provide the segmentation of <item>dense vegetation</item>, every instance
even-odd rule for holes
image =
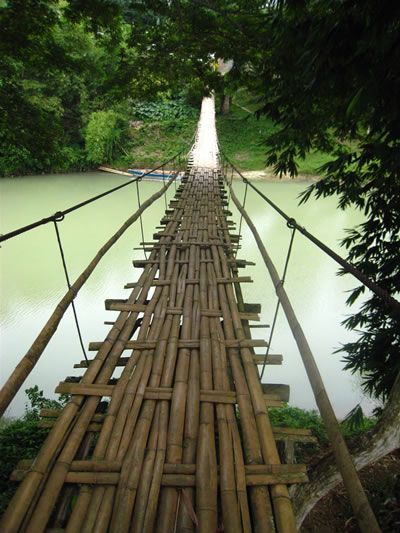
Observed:
[[[137,128],[129,128],[129,121],[158,122],[172,131],[176,119],[178,130],[184,129],[186,144],[188,140],[185,119],[196,116],[197,110],[193,105],[193,96],[180,89],[179,95],[174,92],[177,87],[176,81],[164,79],[162,71],[156,76],[147,69],[143,73],[142,60],[132,42],[132,26],[122,19],[117,8],[106,2],[97,9],[95,3],[61,2],[54,0],[0,1],[0,176],[87,168],[117,159],[127,153],[128,149],[141,143]],[[189,139],[193,133],[195,121],[191,120]]]
[[[2,418],[0,421],[0,454],[1,458],[0,469],[0,515],[3,513],[15,491],[16,483],[10,483],[9,478],[12,472],[16,467],[19,461],[23,459],[34,459],[50,430],[38,427],[40,409],[46,408],[59,409],[65,404],[67,398],[61,395],[59,401],[47,399],[43,396],[43,391],[39,390],[37,385],[25,391],[28,397],[29,402],[26,406],[25,414],[22,418],[15,420],[9,420]]]
[[[350,230],[343,243],[351,262],[392,295],[400,293],[400,102],[398,98],[400,85],[400,4],[385,1],[331,0],[314,0],[302,2],[280,2],[280,9],[269,14],[270,31],[266,43],[271,58],[262,70],[263,85],[269,89],[264,94],[262,111],[280,124],[280,130],[269,137],[269,163],[275,165],[277,171],[296,172],[295,158],[303,155],[314,149],[322,149],[333,157],[322,167],[324,178],[312,186],[303,198],[338,195],[340,207],[354,206],[366,214],[366,223]],[[400,370],[400,312],[390,311],[378,297],[367,295],[359,311],[345,320],[346,327],[360,332],[359,340],[343,345],[345,366],[352,371],[361,373],[366,391],[380,398],[386,398]],[[352,305],[365,290],[359,285],[349,294],[348,303]]]
[[[155,0],[141,1],[23,0],[1,0],[0,5],[0,175],[82,168],[109,160],[126,166],[132,162],[151,164],[141,147],[144,140],[154,139],[148,147],[161,159],[173,152],[183,139],[187,140],[196,120],[193,109],[211,88],[224,97],[233,96],[241,86],[258,97],[258,124],[252,119],[237,122],[227,117],[219,121],[222,142],[228,139],[228,151],[250,168],[262,163],[264,155],[254,134],[256,128],[264,139],[267,162],[279,173],[311,170],[320,164],[323,178],[303,197],[339,195],[339,207],[355,206],[366,214],[365,224],[351,230],[343,242],[351,261],[393,296],[400,292],[399,234],[400,230],[400,103],[400,4],[383,0],[276,0],[272,2],[249,0],[202,2]],[[358,340],[343,346],[347,368],[362,375],[367,392],[385,400],[400,369],[400,338],[399,313],[389,311],[380,298],[366,294],[360,310],[346,319],[346,326],[361,332]],[[212,67],[217,58],[234,58],[234,69],[223,78]],[[357,285],[347,300],[352,305],[365,291]],[[170,132],[167,152],[156,150],[160,139]],[[244,138],[249,142],[249,149],[238,148]],[[127,120],[133,121],[128,135]]]

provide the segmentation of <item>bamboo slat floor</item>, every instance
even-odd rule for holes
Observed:
[[[232,245],[226,195],[218,169],[194,168],[187,172],[177,192],[164,232],[159,233],[155,242],[145,244],[151,251],[138,282],[128,284],[130,295],[124,302],[109,300],[106,307],[120,311],[105,340],[91,345],[97,352],[79,383],[61,383],[56,391],[72,393],[71,402],[59,414],[42,413],[52,430],[36,461],[14,472],[14,479],[22,480],[19,490],[3,521],[3,531],[128,531],[218,531],[295,531],[294,519],[286,485],[308,480],[302,465],[281,465],[274,439],[308,440],[310,434],[285,434],[284,428],[271,429],[266,406],[282,404],[279,389],[269,394],[259,380],[254,346],[265,346],[265,339],[248,339],[247,326],[235,289],[240,281],[250,282],[249,277],[239,277],[233,259],[237,253]]]
[[[142,243],[150,254],[147,259],[133,262],[142,272],[138,280],[125,286],[131,292],[127,300],[106,300],[106,309],[119,312],[104,342],[92,342],[88,348],[97,353],[80,379],[59,384],[57,391],[71,394],[71,400],[62,411],[42,410],[42,427],[51,427],[50,433],[35,461],[22,461],[11,478],[22,482],[2,521],[1,531],[122,532],[222,531],[233,532],[294,532],[296,528],[287,485],[308,481],[303,465],[281,464],[275,441],[287,442],[286,457],[291,463],[294,441],[309,441],[313,438],[308,431],[271,427],[266,407],[280,405],[288,399],[288,386],[261,384],[257,368],[264,358],[254,353],[254,347],[267,345],[264,339],[251,339],[249,321],[258,319],[259,305],[243,303],[240,283],[252,282],[250,276],[238,276],[238,269],[252,263],[236,259],[239,237],[233,234],[235,224],[228,220],[227,195],[217,161],[215,128],[207,128],[207,119],[201,123],[191,160],[198,165],[188,169],[162,221],[163,230],[154,235],[154,241]],[[268,364],[280,364],[283,356],[270,354]],[[213,111],[213,102],[206,99],[205,105],[209,118]],[[86,368],[85,360],[75,367]]]

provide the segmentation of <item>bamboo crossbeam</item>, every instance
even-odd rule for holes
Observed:
[[[248,473],[248,467],[245,467],[246,473],[245,479],[247,486],[263,486],[281,484],[307,483],[308,479],[306,472],[291,472],[285,471],[268,473],[267,467],[264,472]],[[64,483],[75,484],[106,485],[117,485],[120,478],[119,472],[98,470],[88,471],[79,471],[74,468],[78,465],[73,465],[73,467],[67,475]],[[161,486],[179,488],[186,487],[195,487],[195,471],[193,474],[183,473],[166,473],[161,476]],[[26,471],[22,470],[15,470],[11,478],[12,481],[22,481],[26,475]],[[283,465],[286,466],[297,466],[295,465]]]
[[[267,347],[268,345],[267,341],[260,339],[246,339],[241,341],[236,339],[226,339],[220,341],[228,348],[238,348],[261,347]],[[129,350],[139,350],[154,349],[157,345],[157,341],[129,341],[125,344],[124,349]],[[200,340],[194,339],[178,340],[178,348],[197,349],[200,347]],[[91,342],[89,345],[89,351],[98,351],[102,346],[104,342]],[[173,314],[171,308],[167,308],[166,313],[170,313]],[[176,314],[182,314],[181,310]]]
[[[55,392],[59,394],[68,394],[84,396],[112,397],[116,386],[114,385],[96,384],[88,385],[77,383],[62,382],[56,387]],[[200,390],[200,401],[204,402],[233,404],[237,403],[236,393],[228,391],[204,390]],[[270,407],[281,406],[282,402],[286,402],[288,396],[286,386],[282,386],[283,388],[279,389],[279,386],[271,385],[272,392],[265,392],[264,397],[265,404]],[[171,388],[146,387],[143,394],[144,399],[161,400],[171,400],[173,392]],[[264,391],[268,391],[268,386],[264,386]]]
[[[267,365],[278,365],[282,364],[283,358],[282,354],[268,354],[266,362]],[[265,355],[254,354],[253,357],[254,363],[257,365],[264,365]],[[129,361],[129,357],[121,357],[115,366],[125,367],[128,361]],[[74,364],[74,368],[87,368],[86,360],[82,360],[78,363]],[[92,345],[90,342],[89,346],[89,350]],[[89,365],[90,363],[94,360],[89,360]]]

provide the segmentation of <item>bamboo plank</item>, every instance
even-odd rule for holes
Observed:
[[[282,354],[268,354],[266,362],[267,365],[278,365],[282,364],[283,358]],[[265,355],[254,354],[253,359],[255,364],[260,365],[264,364]],[[120,366],[122,367],[126,366],[127,362],[129,361],[129,357],[121,357],[118,362],[116,366]],[[86,360],[82,360],[78,363],[74,364],[74,368],[87,368]],[[92,346],[90,342],[89,347]],[[89,359],[89,364],[91,361]]]

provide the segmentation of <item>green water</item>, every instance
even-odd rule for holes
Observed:
[[[66,289],[66,285],[53,226],[48,224],[4,243],[0,249],[1,337],[0,385],[4,382],[39,332]],[[337,414],[343,416],[361,400],[368,411],[371,402],[363,398],[359,385],[359,379],[343,371],[340,356],[331,354],[342,343],[355,337],[340,325],[348,310],[345,305],[345,291],[356,285],[355,279],[336,277],[336,265],[313,245],[297,234],[287,276],[286,289],[311,345]],[[0,232],[4,233],[81,201],[125,181],[125,177],[100,173],[86,173],[72,175],[38,176],[0,180],[1,207]],[[132,267],[132,259],[142,257],[142,252],[133,250],[141,240],[140,227],[137,223],[128,230],[102,261],[78,296],[76,304],[85,343],[102,340],[110,328],[102,323],[113,318],[116,314],[104,309],[105,298],[126,298],[125,283],[137,279],[140,272]],[[136,189],[133,185],[68,215],[59,226],[71,279],[75,279],[86,266],[101,246],[137,207]],[[343,230],[361,221],[360,214],[354,211],[337,211],[335,199],[318,200],[299,207],[297,197],[307,184],[294,182],[258,183],[263,192],[316,236],[338,251],[338,242],[344,234]],[[56,384],[68,375],[79,375],[80,371],[72,369],[74,362],[82,358],[71,311],[66,314],[57,331],[23,388],[37,384],[51,397]],[[269,366],[265,382],[288,383],[291,387],[291,404],[312,409],[315,404],[300,358],[284,317],[281,312],[270,352],[284,355],[283,366]],[[246,301],[262,303],[261,323],[271,323],[276,303],[273,288],[248,228],[244,226],[242,248],[237,256],[256,261],[257,266],[244,269],[240,275],[251,275],[255,283],[243,285]],[[290,233],[284,222],[253,192],[248,193],[247,206],[279,271],[283,269]],[[161,199],[144,213],[145,238],[150,241],[166,206]],[[143,181],[140,186],[142,201],[159,189],[160,183]],[[7,413],[18,416],[24,409],[24,393],[19,393]],[[268,338],[268,330],[254,329],[253,338]],[[236,183],[235,188],[240,198],[243,194],[242,183]],[[173,185],[168,196],[173,195]]]

